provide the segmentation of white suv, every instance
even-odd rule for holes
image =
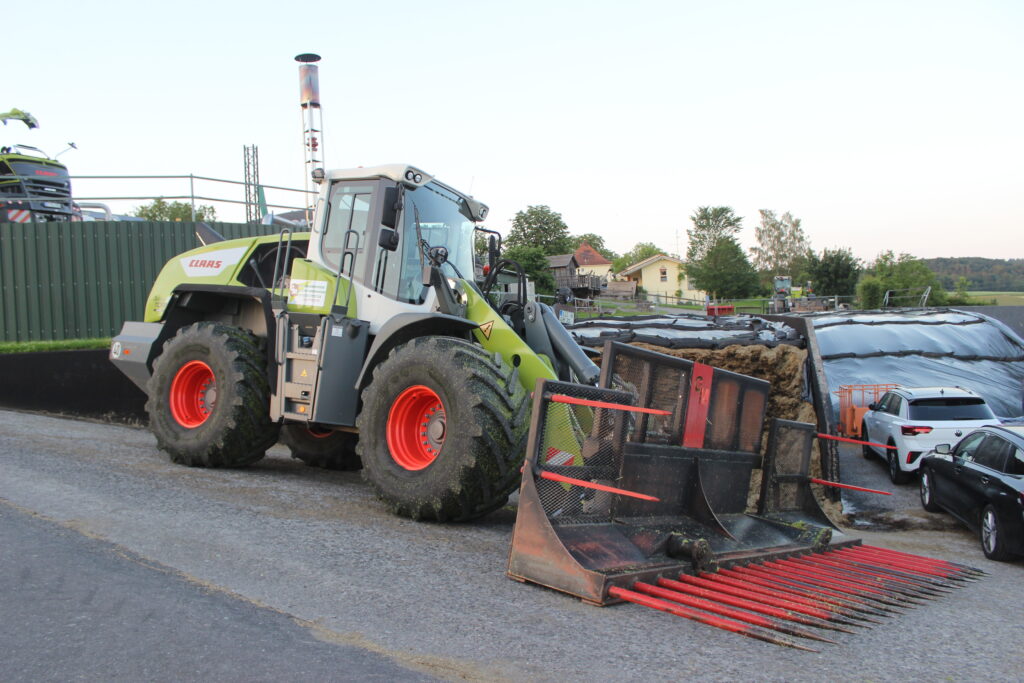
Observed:
[[[868,412],[864,414],[861,432],[863,440],[896,447],[883,449],[865,445],[862,452],[865,458],[878,454],[887,460],[890,477],[894,484],[905,484],[919,467],[921,456],[941,443],[956,443],[965,433],[983,426],[1001,424],[983,398],[971,390],[958,387],[939,387],[907,388],[899,387],[886,392],[877,403],[870,404]]]

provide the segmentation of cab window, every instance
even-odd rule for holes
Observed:
[[[321,251],[324,262],[332,268],[348,275],[361,273],[367,257],[366,238],[366,231],[369,220],[373,186],[366,184],[338,183],[331,190],[329,211],[323,234]]]

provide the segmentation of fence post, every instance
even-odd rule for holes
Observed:
[[[190,185],[191,214],[191,221],[195,223],[196,217],[195,203],[194,180],[194,173],[189,173]]]

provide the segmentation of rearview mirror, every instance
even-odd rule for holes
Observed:
[[[493,235],[488,236],[488,265],[493,268],[499,256],[500,255],[496,237]]]
[[[381,222],[382,225],[393,229],[397,227],[397,219],[401,206],[401,201],[398,187],[386,187],[384,193]],[[382,243],[380,246],[385,247]]]
[[[877,403],[873,402],[868,404],[868,409],[873,411],[878,409],[877,408]]]
[[[945,455],[951,453],[951,448],[950,444],[938,444],[934,449],[935,453]]]
[[[397,231],[387,227],[382,227],[379,233],[378,240],[378,246],[389,251],[394,251],[397,249],[399,242],[399,237]]]

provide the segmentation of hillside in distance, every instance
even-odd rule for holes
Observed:
[[[978,257],[944,257],[940,258],[923,259],[924,263],[937,275],[944,288],[948,290],[955,289],[959,277],[963,276],[970,282],[968,290],[979,291],[1024,291],[1024,259],[994,259]]]

